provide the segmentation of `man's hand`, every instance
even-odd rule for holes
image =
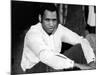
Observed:
[[[94,69],[96,69],[96,62],[93,61],[89,63],[89,67],[90,66]]]
[[[95,68],[88,65],[75,63],[74,66],[80,68],[82,70],[90,70]]]

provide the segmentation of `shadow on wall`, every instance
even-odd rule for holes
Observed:
[[[11,1],[11,73],[14,74],[20,74],[24,73],[22,70],[20,65],[22,56],[23,49],[24,37],[27,31],[30,27],[32,25],[36,24],[38,21],[39,7],[39,3],[33,2],[16,1],[15,1]]]

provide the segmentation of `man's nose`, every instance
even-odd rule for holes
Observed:
[[[50,26],[53,26],[53,21],[50,21]]]

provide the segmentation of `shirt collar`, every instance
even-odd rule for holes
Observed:
[[[39,22],[41,32],[46,35],[49,36],[53,36],[56,32],[58,28],[50,35],[47,34],[42,27],[42,24]],[[59,25],[58,24],[58,26],[59,26]]]

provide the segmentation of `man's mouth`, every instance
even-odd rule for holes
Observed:
[[[53,30],[53,28],[49,28],[49,30]]]

